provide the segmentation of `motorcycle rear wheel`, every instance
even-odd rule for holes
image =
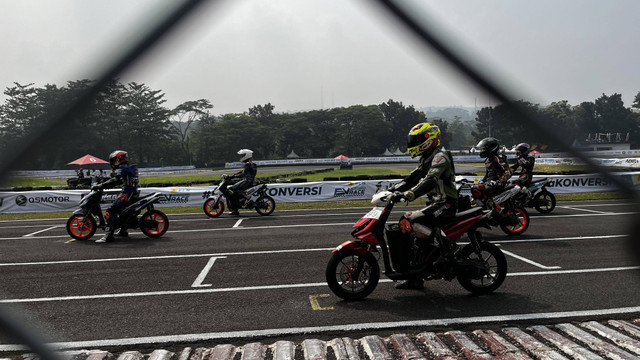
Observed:
[[[210,217],[217,217],[221,215],[224,211],[225,207],[224,202],[219,199],[218,200],[214,199],[207,199],[203,205],[203,210],[206,215]]]
[[[264,195],[259,197],[256,201],[255,205],[255,209],[257,213],[263,216],[266,216],[272,214],[275,209],[276,205],[275,200],[271,197],[267,195]]]
[[[483,262],[489,272],[479,279],[469,278],[458,276],[457,280],[463,288],[474,294],[485,294],[493,292],[501,286],[505,279],[507,274],[507,262],[504,253],[494,244],[486,242],[480,243],[481,253],[477,254],[474,249],[474,247],[470,244],[461,249],[457,256],[461,259],[468,260],[479,260]]]
[[[543,190],[534,195],[533,201],[534,206],[537,211],[541,213],[548,213],[552,212],[555,208],[556,204],[556,199],[554,195],[550,192],[546,190]],[[547,201],[547,205],[538,204],[543,201]]]
[[[145,213],[141,219],[141,223],[148,221],[154,221],[158,223],[155,227],[148,227],[141,224],[140,229],[146,237],[154,238],[159,237],[163,235],[167,232],[169,225],[169,221],[167,215],[162,212],[158,210],[152,210],[152,211]]]
[[[80,241],[89,239],[94,235],[97,229],[96,221],[92,215],[87,215],[73,214],[67,221],[66,229],[68,234],[73,238]]]
[[[360,253],[356,251],[335,252],[327,264],[326,275],[326,279],[329,287],[335,295],[345,300],[350,301],[363,299],[373,292],[378,283],[380,275],[380,271],[378,263],[374,256],[369,252],[364,256]],[[358,266],[359,262],[363,262],[363,267],[356,279],[353,275]]]
[[[500,224],[500,227],[503,232],[509,236],[514,235],[520,235],[524,233],[527,229],[530,222],[530,218],[528,213],[523,207],[517,206],[512,209],[505,209],[505,214],[508,215],[514,213],[518,220],[518,224],[514,225],[510,225]]]

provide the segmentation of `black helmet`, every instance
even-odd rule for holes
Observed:
[[[488,137],[481,140],[475,147],[480,151],[480,157],[485,158],[496,155],[499,149],[499,144],[498,140],[492,137]]]
[[[520,156],[527,156],[529,153],[530,149],[530,145],[527,143],[521,143],[517,145],[515,149],[517,155]]]
[[[119,150],[115,150],[110,154],[109,158],[109,162],[111,166],[114,170],[118,168],[119,166],[128,162],[128,153],[125,151]]]

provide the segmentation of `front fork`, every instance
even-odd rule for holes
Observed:
[[[484,240],[482,235],[479,231],[475,230],[471,232],[469,232],[470,243],[478,257],[481,258],[482,254],[482,251],[481,244]]]

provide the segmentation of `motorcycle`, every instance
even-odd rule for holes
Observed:
[[[508,235],[521,235],[528,229],[530,222],[530,218],[528,212],[520,205],[515,201],[516,197],[522,195],[523,189],[517,184],[513,184],[506,186],[502,192],[490,198],[483,194],[484,185],[480,184],[474,187],[464,179],[456,179],[456,185],[458,192],[458,210],[463,211],[470,208],[476,207],[480,207],[486,210],[494,210],[492,216],[489,220],[488,224],[492,226],[499,226],[502,231]]]
[[[505,256],[499,247],[484,240],[478,228],[484,226],[490,212],[485,212],[480,208],[475,208],[459,213],[439,228],[434,228],[428,240],[418,239],[410,235],[411,223],[403,216],[399,223],[386,224],[396,201],[390,191],[382,191],[373,196],[374,208],[353,225],[352,235],[354,239],[345,242],[335,248],[327,265],[325,276],[329,287],[334,294],[345,300],[360,300],[371,294],[377,286],[380,276],[380,268],[377,258],[382,257],[385,276],[395,281],[421,277],[425,280],[444,279],[450,281],[456,277],[462,287],[474,294],[487,294],[499,288],[505,279],[507,272],[507,262]],[[445,237],[453,242],[457,242],[466,233],[471,243],[458,249],[451,258],[441,262],[440,250]]]
[[[273,198],[266,194],[267,184],[259,184],[242,191],[239,195],[239,208],[255,209],[257,213],[264,216],[269,215],[275,210],[276,203]],[[203,210],[206,215],[210,217],[218,217],[224,212],[225,204],[224,198],[228,201],[225,194],[228,193],[227,187],[231,177],[227,175],[223,175],[222,180],[218,186],[214,191],[213,195],[209,196],[203,205]]]
[[[532,207],[541,213],[550,213],[555,209],[556,203],[556,198],[545,186],[551,181],[545,178],[534,182],[527,188],[528,192],[519,194],[515,199],[516,204],[522,207]]]
[[[169,218],[161,211],[154,209],[154,204],[159,202],[161,194],[158,192],[139,197],[139,192],[121,212],[115,220],[114,227],[131,229],[140,228],[143,234],[152,238],[159,237],[165,234],[169,226]],[[73,238],[77,240],[86,240],[92,237],[95,233],[98,227],[104,228],[105,222],[100,205],[103,195],[103,190],[98,188],[93,188],[89,194],[83,196],[79,204],[79,208],[75,210],[68,220],[66,227],[67,233]],[[97,219],[100,224],[95,224]]]

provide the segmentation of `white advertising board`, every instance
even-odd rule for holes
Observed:
[[[363,180],[361,181],[337,181],[294,183],[277,183],[268,185],[267,194],[273,197],[277,203],[349,200],[368,200],[379,190],[383,190],[400,180]],[[0,192],[0,213],[48,212],[57,211],[72,211],[76,209],[83,195],[87,194],[90,190],[49,190],[47,191],[10,192]],[[550,191],[554,193],[571,193],[613,191],[617,189],[602,174],[584,174],[582,175],[559,175],[547,176],[551,181],[548,186]],[[159,191],[163,196],[157,207],[172,206],[201,206],[206,198],[211,195],[215,187],[211,186],[199,186],[195,187],[174,187],[140,188],[141,195]],[[614,173],[614,175],[636,187],[640,186],[640,172]],[[103,208],[108,207],[115,199],[118,193],[118,189],[106,191],[103,200]],[[469,181],[478,182],[482,177],[464,176]],[[537,175],[534,180],[542,177]]]

